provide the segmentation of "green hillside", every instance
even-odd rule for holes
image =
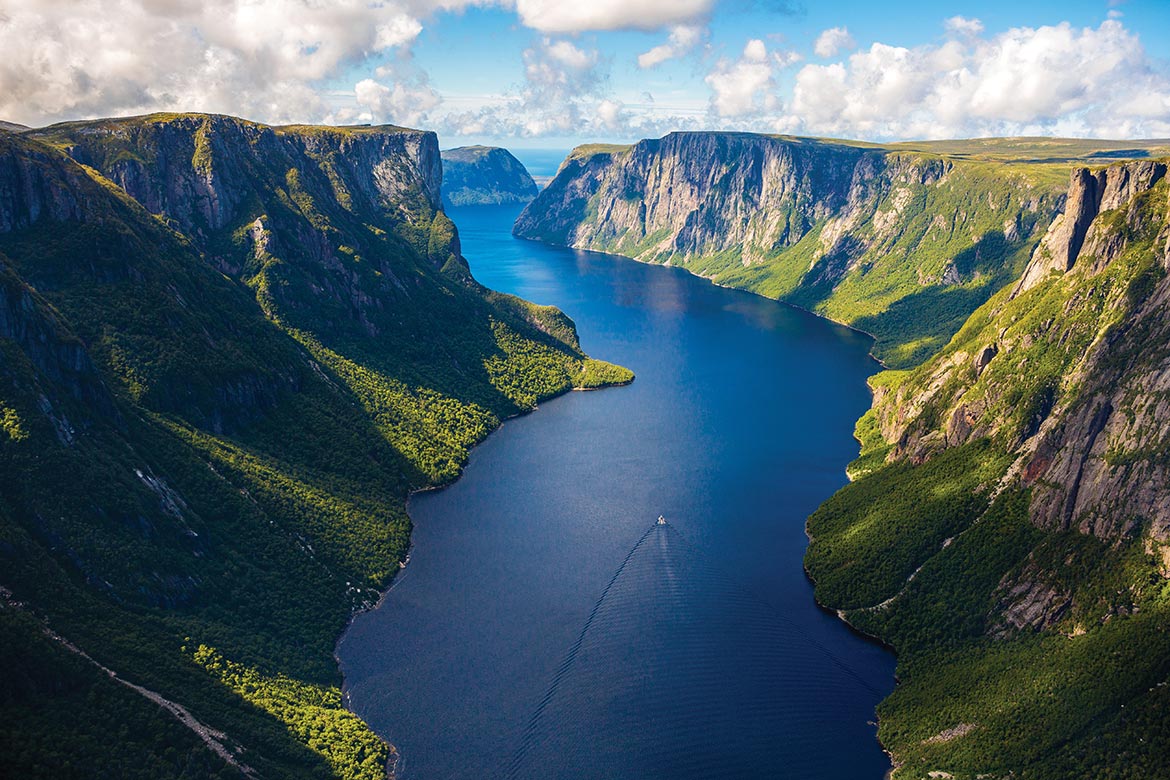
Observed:
[[[874,144],[847,140],[733,133],[677,133],[627,146],[589,144],[573,150],[557,176],[516,222],[517,236],[620,254],[648,262],[674,264],[716,282],[786,301],[873,334],[875,356],[894,368],[912,368],[942,348],[972,312],[1002,286],[1016,278],[1059,207],[1070,169],[1076,165],[1170,154],[1170,142],[1013,138]]]
[[[71,124],[20,135],[0,134],[0,580],[1,663],[11,671],[0,688],[0,775],[22,776],[196,777],[250,773],[265,777],[384,777],[390,750],[342,706],[333,646],[353,611],[373,604],[407,554],[411,531],[404,501],[411,490],[453,480],[472,446],[504,419],[600,374],[580,351],[572,321],[557,311],[491,292],[474,282],[460,253],[456,229],[438,207],[438,151],[433,134],[397,129],[272,128],[216,115],[158,115],[133,119]],[[140,692],[117,682],[124,679],[181,706],[206,727],[205,740]],[[629,381],[626,371],[610,366],[601,377]]]
[[[1070,190],[1069,209],[1092,208],[1069,271],[1052,270],[1031,287],[1009,285],[975,313],[942,352],[912,371],[885,372],[874,377],[875,406],[857,425],[863,453],[850,470],[856,480],[823,505],[808,521],[812,543],[805,561],[819,600],[841,612],[854,626],[891,644],[898,652],[898,688],[879,708],[879,737],[898,762],[895,778],[1160,778],[1170,776],[1170,521],[1163,502],[1170,489],[1164,376],[1170,357],[1167,309],[1170,218],[1165,162],[1116,165],[1096,174],[1094,191]]]

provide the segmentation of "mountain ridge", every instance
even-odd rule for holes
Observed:
[[[879,737],[895,762],[894,778],[1018,777],[1051,780],[1073,776],[1166,777],[1170,605],[1170,487],[1166,472],[1170,269],[1170,186],[1161,142],[1111,144],[1112,164],[1095,142],[1057,142],[1039,165],[1033,139],[980,142],[987,159],[972,160],[895,151],[892,183],[868,172],[890,170],[868,144],[835,151],[825,179],[840,191],[815,193],[798,157],[824,148],[820,140],[778,141],[742,134],[700,135],[678,175],[662,157],[669,138],[632,147],[588,146],[570,155],[550,189],[517,222],[518,235],[676,264],[725,284],[767,293],[771,289],[736,268],[743,258],[704,255],[702,240],[731,244],[760,235],[792,243],[775,257],[762,256],[743,268],[797,259],[800,277],[783,299],[801,305],[803,283],[824,284],[814,310],[835,319],[834,297],[855,289],[890,289],[907,268],[871,265],[794,253],[814,230],[862,240],[913,233],[912,225],[975,215],[974,225],[1015,248],[993,252],[978,230],[924,258],[922,239],[900,254],[918,274],[886,310],[903,307],[903,318],[886,320],[886,339],[904,322],[937,316],[923,290],[971,285],[970,262],[985,276],[981,294],[960,299],[952,320],[923,348],[900,353],[878,345],[877,356],[896,355],[892,368],[870,378],[874,404],[855,426],[861,452],[848,469],[851,482],[809,517],[805,565],[819,603],[898,653],[898,687],[878,708]],[[654,198],[681,203],[674,227],[650,241]],[[771,164],[784,197],[760,200]],[[941,142],[939,147],[972,155],[972,142]],[[1007,186],[1023,174],[1032,183],[1023,189]],[[936,190],[966,182],[951,198]],[[848,201],[867,204],[843,219]],[[731,240],[718,232],[724,223],[734,227]],[[1005,198],[1016,217],[1001,218]]]
[[[4,772],[52,771],[67,777],[88,763],[128,777],[239,776],[169,714],[46,641],[58,635],[122,678],[186,709],[258,776],[385,778],[391,750],[343,706],[333,645],[354,610],[372,606],[407,554],[410,526],[404,503],[410,491],[456,479],[471,447],[507,418],[563,391],[632,379],[632,373],[585,357],[565,314],[485,289],[474,280],[460,251],[457,230],[439,206],[441,166],[435,134],[394,128],[273,128],[225,116],[172,114],[65,124],[0,138],[0,559],[4,561],[1,654],[21,675],[1,690]],[[122,723],[137,724],[134,737],[118,733]]]
[[[849,470],[853,481],[809,518],[811,541],[806,563],[820,599],[860,629],[894,645],[899,655],[899,689],[879,708],[880,738],[900,762],[894,777],[924,777],[941,770],[961,779],[985,774],[1043,778],[1084,776],[1157,777],[1165,775],[1165,695],[1170,663],[1165,647],[1170,509],[1164,444],[1170,424],[1165,402],[1167,271],[1170,266],[1170,205],[1165,159],[1071,171],[1066,214],[1054,221],[1018,283],[1006,285],[975,313],[943,351],[910,371],[886,371],[873,377],[874,405],[857,425],[862,454]]]
[[[680,132],[630,145],[584,145],[570,153],[554,180],[518,218],[514,231],[520,237],[625,255],[648,262],[673,264],[717,282],[777,298],[875,335],[875,356],[891,367],[911,367],[944,345],[971,312],[995,290],[1018,275],[1050,220],[1061,210],[1069,162],[1104,150],[1149,154],[1170,149],[1161,142],[1087,142],[1062,139],[978,139],[971,141],[880,144],[746,133]]]

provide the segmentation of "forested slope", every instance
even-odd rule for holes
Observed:
[[[1170,198],[1166,161],[1144,161],[1073,172],[1064,213],[1053,223],[1019,281],[1002,289],[975,313],[943,351],[913,371],[888,371],[873,377],[874,407],[857,425],[863,455],[850,469],[855,480],[809,518],[811,543],[806,562],[821,601],[840,610],[852,624],[889,642],[899,654],[899,687],[879,709],[881,739],[900,764],[896,778],[919,778],[943,771],[956,778],[1170,777],[1170,399]]]
[[[503,419],[599,374],[580,351],[572,322],[558,311],[487,291],[471,278],[454,226],[439,207],[441,169],[435,135],[398,128],[273,128],[218,115],[154,115],[140,118],[67,124],[27,133],[0,132],[0,582],[0,637],[0,774],[15,776],[201,777],[210,775],[383,777],[390,749],[342,707],[333,645],[354,610],[373,604],[406,555],[411,530],[404,503],[409,491],[455,478],[470,448]],[[194,731],[157,702],[166,699],[203,725]],[[628,382],[628,371],[599,372]]]

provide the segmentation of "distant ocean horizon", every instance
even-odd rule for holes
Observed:
[[[561,163],[569,153],[570,149],[508,149],[523,164],[533,178],[540,189],[544,188],[555,175]]]

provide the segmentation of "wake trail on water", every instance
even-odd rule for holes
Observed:
[[[638,538],[606,585],[532,713],[500,774],[505,780],[598,777],[615,778],[746,778],[796,776],[816,766],[825,752],[840,749],[840,736],[831,733],[844,708],[856,708],[858,718],[872,717],[872,706],[884,694],[795,622],[698,548],[671,524],[654,523]]]

